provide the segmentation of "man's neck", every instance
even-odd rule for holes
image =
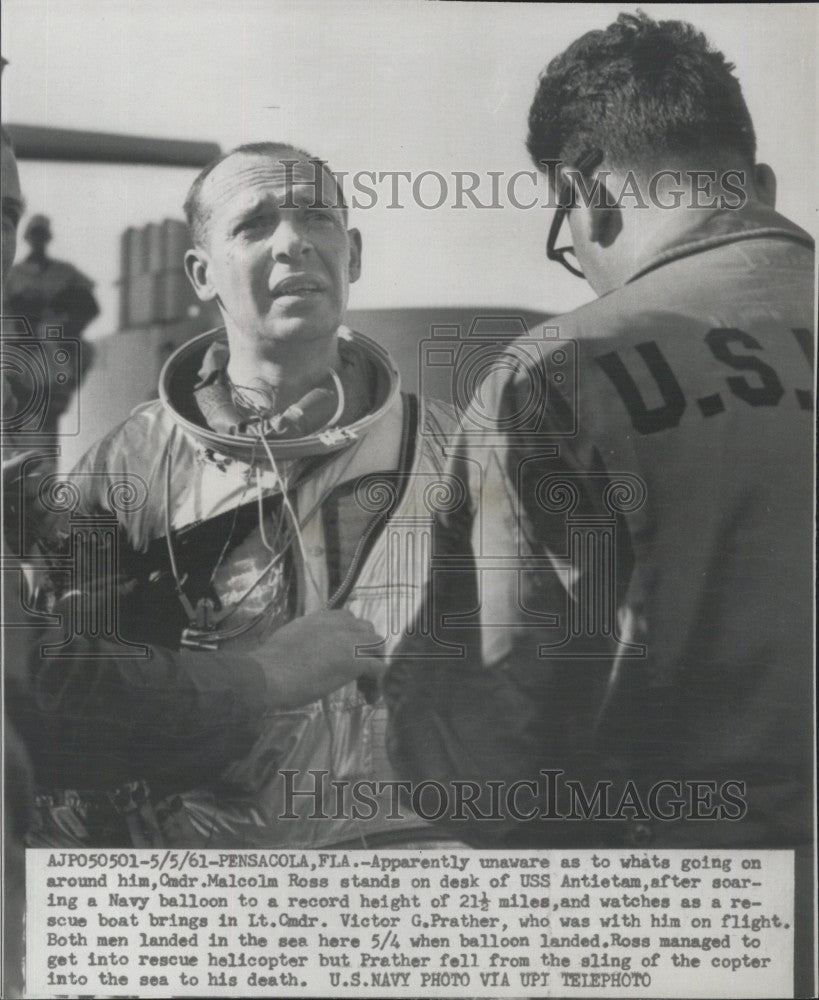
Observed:
[[[229,380],[257,405],[273,413],[281,413],[325,379],[330,369],[336,369],[340,362],[336,335],[327,339],[293,343],[248,342],[245,338],[229,338],[230,355],[227,370]]]

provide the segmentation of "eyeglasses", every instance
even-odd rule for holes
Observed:
[[[569,245],[561,247],[556,246],[559,233],[564,221],[574,204],[571,178],[566,175],[558,191],[558,202],[548,236],[546,251],[547,259],[560,262],[571,274],[584,279],[584,274],[578,263],[573,246]],[[581,175],[597,166],[605,158],[602,150],[594,148],[578,160],[573,168]]]

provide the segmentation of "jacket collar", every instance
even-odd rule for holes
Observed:
[[[747,202],[741,209],[697,209],[669,212],[669,221],[655,234],[626,284],[669,262],[722,245],[750,239],[782,239],[794,241],[812,249],[815,243],[808,233],[759,201]]]

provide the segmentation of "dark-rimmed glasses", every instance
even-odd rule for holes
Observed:
[[[586,278],[579,265],[572,244],[561,247],[556,246],[559,233],[564,221],[574,204],[572,177],[563,174],[562,183],[558,186],[557,193],[558,206],[556,209],[548,235],[546,253],[548,259],[558,262],[572,274],[581,278]],[[604,152],[596,148],[589,151],[573,165],[573,169],[582,175],[594,168],[604,159]],[[572,259],[566,259],[570,255]]]

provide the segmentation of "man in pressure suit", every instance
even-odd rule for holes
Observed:
[[[267,680],[274,692],[254,746],[232,765],[182,786],[152,782],[157,827],[164,842],[181,846],[324,846],[348,842],[359,845],[425,836],[427,823],[375,786],[394,777],[385,748],[386,709],[375,683],[421,602],[427,575],[418,525],[429,519],[429,487],[442,479],[447,408],[400,394],[396,369],[382,347],[343,326],[349,286],[361,273],[361,236],[349,227],[341,190],[323,163],[288,145],[264,143],[237,148],[202,170],[185,202],[193,244],[184,262],[199,299],[217,302],[225,325],[182,346],[163,368],[158,401],[144,405],[91,449],[68,478],[81,496],[76,510],[89,515],[112,513],[112,488],[119,477],[134,479],[142,500],[117,511],[122,576],[129,581],[119,602],[122,638],[196,651],[204,665],[213,654],[231,659],[315,617],[312,647],[303,652],[314,663],[323,650],[327,668],[300,675],[270,668]],[[342,641],[359,629],[353,654],[340,664],[331,614],[342,623]],[[153,720],[164,731],[174,731],[175,713],[167,711]]]

